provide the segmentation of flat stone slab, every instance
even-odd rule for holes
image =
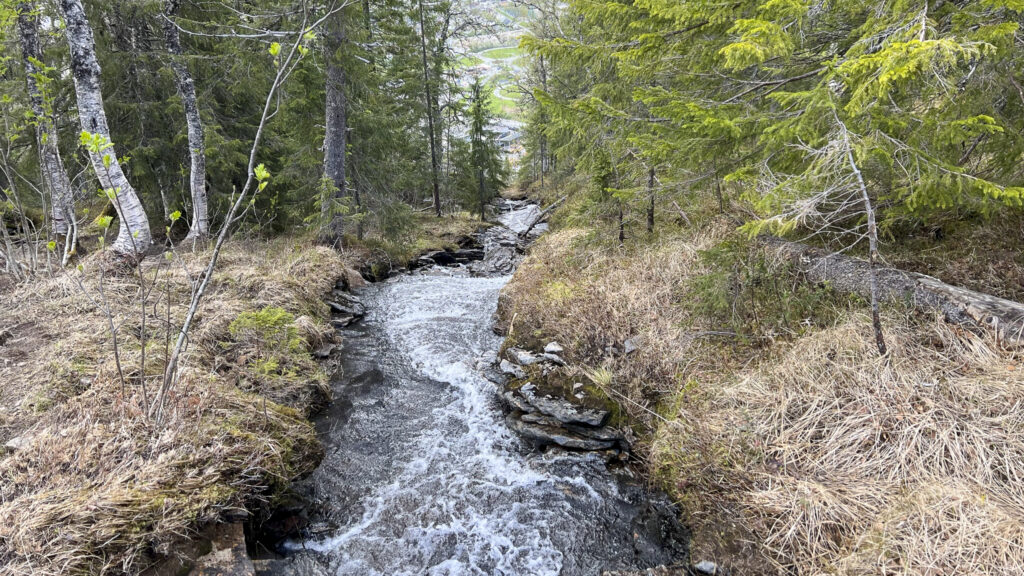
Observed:
[[[571,449],[592,451],[609,449],[615,445],[615,441],[604,441],[579,437],[568,432],[563,428],[526,422],[512,414],[505,419],[509,427],[524,437],[540,444],[554,444]]]
[[[603,426],[609,417],[609,412],[605,410],[593,409],[575,405],[564,399],[538,395],[533,389],[528,389],[524,386],[518,392],[526,403],[532,406],[538,411],[554,418],[564,424],[580,424],[595,427]]]

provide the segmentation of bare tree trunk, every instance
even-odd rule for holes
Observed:
[[[544,188],[544,177],[548,171],[547,137],[542,131],[540,135],[540,172],[541,188]],[[539,59],[542,88],[546,94],[548,90],[547,73],[544,57],[542,54]],[[542,129],[547,123],[546,115],[542,108],[541,113],[541,125]]]
[[[624,210],[623,205],[621,200],[617,200],[618,210],[618,239],[620,246],[624,245],[625,238],[624,217]]]
[[[165,18],[163,24],[167,49],[171,56],[170,64],[175,74],[177,89],[182,98],[187,123],[190,163],[190,186],[193,214],[189,232],[186,240],[198,240],[206,238],[209,234],[209,223],[206,181],[206,162],[204,136],[204,130],[199,111],[194,81],[185,62],[181,58],[183,54],[178,29],[174,21],[180,7],[180,0],[165,0]]]
[[[647,214],[647,229],[648,233],[653,233],[655,222],[655,184],[656,172],[653,166],[649,170],[647,186],[647,190],[649,198],[649,204]]]
[[[424,10],[422,0],[418,0],[421,47],[425,97],[428,121],[428,135],[431,158],[431,170],[433,202],[436,216],[441,217],[441,212],[438,173],[439,167],[436,146],[436,139],[434,121],[434,107],[430,79],[430,69],[428,65]]]
[[[357,240],[364,240],[364,233],[363,212],[364,180],[360,170],[361,160],[358,154],[353,154],[352,165],[353,186],[354,200],[356,207],[356,212],[359,217],[356,224],[356,228]]]
[[[485,220],[486,189],[485,177],[483,169],[478,169],[479,195],[479,211],[481,223]]]
[[[849,164],[857,180],[859,186],[867,220],[870,257],[869,261],[870,295],[873,326],[877,348],[880,354],[884,356],[887,352],[887,347],[884,338],[880,317],[879,292],[879,285],[877,271],[877,266],[879,257],[878,248],[878,239],[875,212],[862,175],[856,164],[848,138],[846,144],[846,153]],[[845,126],[843,126],[844,138],[846,138]]]
[[[110,133],[104,110],[100,82],[100,69],[96,56],[92,30],[85,14],[81,0],[60,0],[60,6],[65,19],[66,34],[71,56],[71,65],[78,105],[79,118],[83,131],[110,139]],[[140,258],[152,243],[150,228],[144,208],[135,190],[127,179],[112,148],[107,151],[90,151],[91,162],[103,189],[112,190],[115,208],[119,217],[119,233],[112,247],[115,252]]]
[[[38,84],[36,76],[42,72],[37,64],[43,57],[38,37],[39,19],[36,6],[29,2],[22,2],[17,5],[18,19],[18,26],[26,75],[27,86],[32,112],[35,117],[35,129],[41,170],[44,184],[51,197],[51,209],[53,232],[59,236],[67,236],[74,225],[74,193],[72,185],[63,167],[58,146],[58,136],[51,113],[46,108],[43,94]]]
[[[324,179],[330,181],[332,188],[322,202],[322,219],[321,240],[330,245],[340,248],[343,235],[343,217],[340,207],[346,193],[346,142],[347,126],[345,85],[346,77],[340,58],[344,36],[342,13],[337,13],[329,21],[325,38],[325,59],[327,64],[324,154]]]

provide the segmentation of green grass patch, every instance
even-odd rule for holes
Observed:
[[[500,48],[493,48],[480,53],[480,56],[491,59],[500,60],[505,60],[517,58],[522,55],[521,49],[517,47],[502,47]]]

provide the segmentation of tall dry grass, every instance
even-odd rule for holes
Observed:
[[[726,498],[779,571],[803,574],[1024,574],[1024,487],[1019,477],[1024,455],[1024,379],[1013,356],[999,350],[985,338],[931,319],[889,314],[884,324],[894,351],[888,359],[877,357],[866,315],[857,315],[835,326],[800,339],[786,349],[724,383],[704,385],[699,399],[680,398],[673,419],[661,426],[653,449],[663,473],[690,481],[677,491],[713,524],[718,510],[701,504],[699,495],[705,492]],[[674,422],[701,422],[713,424],[681,426]]]

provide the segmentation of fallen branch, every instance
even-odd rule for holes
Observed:
[[[521,235],[525,237],[529,235],[533,228],[545,220],[550,213],[567,199],[568,195],[565,195],[553,203],[541,212],[535,220]]]

